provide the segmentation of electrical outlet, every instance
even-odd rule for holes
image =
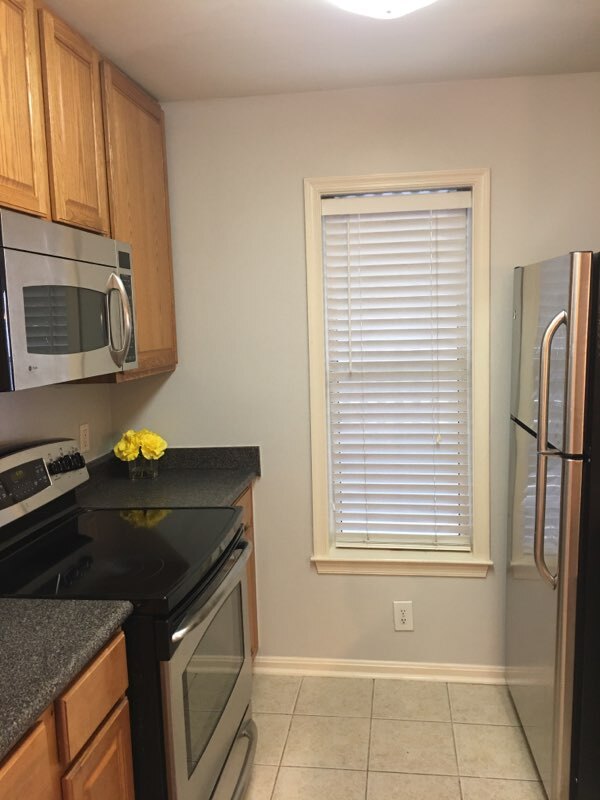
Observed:
[[[412,601],[393,601],[394,619],[395,631],[414,631],[413,614],[413,605]]]
[[[80,452],[83,454],[90,452],[90,428],[88,423],[80,424],[79,430],[79,434]]]

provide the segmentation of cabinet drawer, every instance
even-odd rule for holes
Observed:
[[[0,797],[7,800],[61,800],[53,714],[48,710],[30,732],[0,766]]]
[[[61,758],[64,764],[71,762],[125,692],[128,684],[124,633],[119,633],[104,649],[66,692],[55,703],[58,740]]]
[[[250,487],[234,501],[233,505],[243,508],[242,521],[246,528],[252,527],[253,523],[252,487]]]

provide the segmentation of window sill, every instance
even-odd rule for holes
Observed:
[[[327,554],[314,556],[310,558],[319,574],[395,575],[403,575],[472,578],[485,578],[493,562],[488,559],[484,559],[465,552],[431,552],[367,551],[358,549],[354,550],[345,548],[339,550],[333,549]]]

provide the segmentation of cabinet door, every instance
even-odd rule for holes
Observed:
[[[53,218],[58,221],[109,234],[109,223],[99,61],[98,53],[89,43],[53,14],[44,9],[39,11],[42,48],[42,63],[50,169],[50,189]]]
[[[48,187],[48,176],[37,27],[33,0],[0,0],[0,205],[44,216],[49,214]]]
[[[124,698],[97,733],[79,758],[62,779],[63,800],[134,800],[133,771],[128,701]]]
[[[53,713],[50,708],[42,716],[31,731],[10,754],[0,766],[0,797],[4,800],[61,800],[60,777],[60,769],[57,756]]]
[[[109,196],[112,235],[115,239],[131,243],[137,326],[138,369],[120,374],[117,379],[124,380],[174,369],[177,362],[169,213],[167,187],[163,112],[159,105],[128,78],[107,62],[102,62],[103,91],[108,161]]]

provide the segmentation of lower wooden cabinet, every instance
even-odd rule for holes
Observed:
[[[128,700],[123,696],[127,685],[127,673],[124,635],[120,632],[75,680],[72,684],[39,719],[31,730],[0,764],[0,800],[134,800],[133,768]]]
[[[120,633],[106,646],[88,667],[55,702],[56,719],[59,751],[62,762],[66,765],[73,761],[108,714],[124,695],[128,685],[125,639],[124,634]]]
[[[24,738],[18,747],[14,749],[0,766],[0,799],[5,800],[61,800],[60,775],[60,766],[58,762],[53,708],[49,708],[38,721],[34,727]]]
[[[74,764],[62,779],[62,794],[65,800],[134,800],[133,772],[128,701],[124,699],[116,708]]]
[[[247,570],[248,598],[251,652],[252,658],[256,656],[259,644],[257,603],[256,578],[255,555],[254,549],[255,545],[254,536],[252,487],[250,487],[235,500],[233,506],[241,506],[243,510],[242,520],[245,526],[245,538],[252,544],[253,550],[248,563]]]

